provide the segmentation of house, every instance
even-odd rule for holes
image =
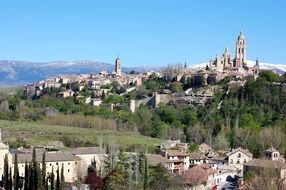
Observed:
[[[172,173],[179,174],[185,173],[183,172],[189,169],[190,162],[189,159],[189,153],[188,155],[185,151],[173,150],[166,150],[165,153],[165,158],[169,159],[173,164],[174,166],[175,167],[171,168]]]
[[[208,154],[212,149],[213,148],[209,145],[205,143],[203,143],[199,145],[198,148],[199,152],[203,154]]]
[[[85,176],[86,172],[86,168],[90,165],[93,159],[96,163],[96,168],[100,169],[98,168],[104,167],[104,160],[107,155],[102,151],[101,151],[99,147],[79,147],[71,151],[72,153],[80,159],[80,168],[78,172],[81,174],[81,177]]]
[[[231,150],[227,155],[228,165],[232,165],[236,168],[240,175],[242,175],[243,171],[243,164],[248,162],[252,159],[253,155],[247,149],[243,149],[239,147],[239,148]]]
[[[65,180],[68,182],[72,182],[77,179],[78,175],[78,165],[80,161],[74,154],[67,152],[48,152],[45,154],[46,158],[46,175],[49,175],[52,171],[53,169],[54,173],[58,168],[60,172],[62,167],[64,167],[64,172]],[[19,173],[20,177],[24,177],[25,173],[25,163],[30,163],[32,160],[32,154],[20,153],[17,154],[18,158],[18,163]],[[37,153],[36,151],[36,160],[39,164],[41,168],[42,166],[42,157],[43,153],[42,151],[38,151]],[[12,164],[12,168],[14,168],[14,160],[15,154],[13,154]]]
[[[263,151],[263,155],[264,157],[269,159],[275,161],[285,162],[285,159],[280,155],[279,151],[272,147],[268,149]]]
[[[175,166],[174,162],[166,158],[159,154],[151,154],[153,155],[148,154],[147,156],[146,154],[146,157],[148,165],[153,166],[157,166],[155,165],[162,164],[168,171],[172,172],[175,167]]]
[[[248,162],[243,164],[243,171],[244,175],[246,172],[253,172],[260,176],[264,177],[266,176],[270,178],[278,178],[285,179],[286,177],[286,164],[278,161],[275,161],[267,159],[253,159]]]
[[[66,90],[66,91],[58,93],[58,95],[57,93],[58,97],[64,98],[71,97],[74,95],[74,91],[70,90]]]
[[[213,182],[215,174],[216,174],[216,170],[215,170],[208,165],[206,164],[202,164],[195,166],[186,171],[183,175],[183,182],[186,187],[191,188],[203,190],[207,190],[211,188],[213,186]]]
[[[219,166],[215,169],[216,171],[216,172],[213,179],[213,185],[219,185],[224,182],[228,180],[229,177],[234,178],[237,174],[236,168],[234,166],[224,165],[217,165]]]
[[[190,163],[190,167],[201,164],[205,164],[208,163],[208,159],[205,155],[198,153],[190,153],[189,156]]]
[[[163,150],[170,149],[175,147],[177,143],[180,143],[180,140],[165,140],[167,141],[163,141],[160,146],[160,149]]]

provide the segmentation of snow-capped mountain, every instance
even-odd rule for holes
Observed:
[[[0,61],[0,83],[11,86],[27,84],[28,83],[33,83],[47,78],[52,76],[56,76],[68,74],[87,73],[97,73],[103,70],[110,72],[114,71],[114,65],[109,63],[100,62],[94,61],[85,60],[81,61],[57,61],[41,63],[34,62],[18,61]],[[126,67],[122,67],[123,72],[129,72],[132,70],[141,71],[145,68],[136,67],[132,68]]]

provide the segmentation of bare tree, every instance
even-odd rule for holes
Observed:
[[[119,153],[118,144],[113,140],[115,139],[109,138],[108,143],[108,155],[109,167],[109,171],[113,171],[115,167],[117,162],[118,162],[118,157]]]
[[[217,135],[215,140],[216,148],[220,150],[226,150],[230,147],[229,143],[226,138],[225,135],[224,130],[221,130],[219,134]]]
[[[100,155],[99,156],[99,162],[101,163],[98,163],[99,167],[100,168],[98,168],[100,172],[100,176],[103,177],[105,167],[104,169],[105,154],[105,151],[106,153],[102,137],[99,137],[98,142],[99,151]]]
[[[7,100],[3,100],[0,104],[0,111],[3,112],[8,112],[9,110],[9,105]]]
[[[270,147],[279,148],[282,142],[282,141],[285,137],[285,136],[282,131],[281,128],[277,127],[273,127],[275,128],[265,128],[261,130],[259,134],[260,144],[263,149],[266,149]]]
[[[253,133],[250,129],[246,128],[240,128],[236,127],[238,128],[234,128],[234,144],[236,147],[240,147],[247,148],[250,144],[253,137]]]

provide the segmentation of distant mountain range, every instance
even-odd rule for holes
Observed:
[[[86,73],[97,73],[103,70],[110,72],[114,71],[114,65],[109,63],[100,62],[94,61],[85,60],[81,61],[57,61],[41,63],[36,62],[16,61],[0,61],[0,86],[17,86],[29,83],[33,83],[47,78],[49,77],[69,74]],[[270,69],[274,70],[279,73],[283,73],[286,72],[286,65],[280,64],[279,65],[267,63],[260,63],[261,67],[265,69]],[[143,67],[122,67],[123,72],[129,72],[133,70],[140,72],[144,71],[157,70],[161,69],[163,67],[148,67],[147,69]],[[205,67],[207,63],[203,63],[190,66],[192,68]],[[253,61],[248,61],[248,66],[252,66],[256,63]]]
[[[85,61],[56,61],[43,63],[20,61],[0,61],[0,86],[8,85],[9,86],[17,86],[29,83],[33,83],[47,78],[49,77],[63,75],[67,74],[88,73],[97,73],[103,70],[110,72],[114,71],[114,66],[113,64],[101,62],[84,60]],[[122,70],[124,72],[129,72],[133,70],[138,71],[143,71],[146,69],[143,67],[123,67]],[[148,68],[149,71],[151,68]],[[152,69],[156,69],[155,67]]]

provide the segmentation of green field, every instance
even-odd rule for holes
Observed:
[[[43,146],[50,142],[60,141],[64,143],[65,146],[70,147],[86,146],[97,145],[98,139],[100,136],[106,144],[110,140],[112,140],[119,144],[124,150],[129,150],[131,151],[133,147],[139,146],[143,148],[147,147],[149,151],[153,151],[155,146],[160,144],[161,140],[140,135],[134,132],[123,132],[112,130],[105,130],[101,131],[93,129],[85,128],[80,128],[64,126],[59,126],[45,125],[36,123],[26,122],[16,122],[0,120],[0,127],[2,131],[4,137],[3,141],[11,143],[18,139],[22,140],[29,145],[36,146]]]

